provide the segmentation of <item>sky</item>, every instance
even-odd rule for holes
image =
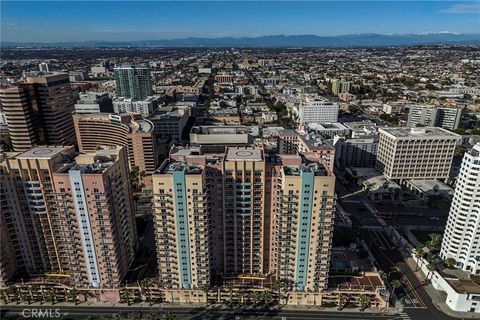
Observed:
[[[134,1],[62,1],[58,2],[42,1],[29,2],[25,1],[7,1],[1,0],[1,41],[40,42],[51,42],[97,40],[127,41],[182,38],[191,37],[222,37],[229,36],[238,37],[245,36],[311,34],[326,36],[363,33],[401,34],[435,32],[480,33],[480,1],[464,1],[460,2],[440,1],[290,1],[214,1],[210,2],[194,1]]]

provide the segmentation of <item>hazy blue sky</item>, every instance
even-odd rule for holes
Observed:
[[[1,0],[1,37],[3,41],[39,41],[120,40],[163,39],[190,37],[252,36],[282,34],[303,34],[334,35],[358,33],[416,33],[448,31],[462,33],[480,33],[480,1],[449,2],[445,1],[402,2],[382,1],[291,2],[283,1],[244,2],[223,1],[205,2],[195,1],[191,2],[181,1],[166,2],[160,1],[132,2],[127,1],[57,2],[38,1],[32,2]]]

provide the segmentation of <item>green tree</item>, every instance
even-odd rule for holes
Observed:
[[[428,273],[426,278],[428,279],[430,275],[433,275],[433,272],[437,270],[437,266],[435,264],[431,263],[427,265],[427,268],[429,272]]]
[[[452,269],[454,268],[456,264],[456,260],[453,258],[446,258],[444,262],[447,267],[447,268]]]
[[[146,176],[145,171],[139,171],[139,167],[137,166],[132,166],[129,176],[130,178],[132,188],[134,193],[141,192],[141,191],[145,186],[143,182],[142,181],[145,176]]]
[[[430,240],[428,244],[429,249],[432,250],[437,250],[440,248],[442,241],[442,235],[437,233],[431,233],[430,235],[429,233]]]
[[[202,286],[201,289],[205,294],[206,303],[208,306],[209,301],[208,300],[208,294],[210,291],[210,289],[209,285],[206,284]]]
[[[233,301],[233,296],[234,286],[231,284],[227,284],[226,287],[227,291],[228,289],[229,295],[229,303],[231,304]]]
[[[260,293],[260,299],[263,300],[264,303],[267,304],[271,303],[273,299],[272,293],[270,291],[266,290]]]
[[[255,291],[254,291],[249,294],[249,296],[250,298],[254,304],[257,304],[260,298],[260,296],[259,292]]]
[[[141,320],[143,317],[142,312],[138,311],[135,311],[133,314],[133,320]]]
[[[394,291],[402,286],[402,284],[400,280],[396,279],[395,279],[391,281],[392,289],[393,287]]]
[[[131,291],[126,289],[125,289],[120,292],[121,299],[127,302],[127,305],[130,305],[130,301],[133,295]]]
[[[424,250],[420,247],[418,245],[415,249],[415,256],[417,259],[416,261],[415,259],[416,267],[416,271],[418,271],[419,267],[418,261],[419,261],[424,258],[426,254]]]
[[[172,311],[167,311],[162,317],[163,320],[175,320],[176,316]]]
[[[458,128],[454,130],[455,133],[461,135],[465,135],[465,133],[466,133],[464,129],[460,128]]]
[[[345,306],[348,300],[348,296],[344,294],[339,294],[337,298],[337,300],[338,310],[342,310]]]
[[[75,305],[77,304],[77,300],[79,292],[75,289],[71,290],[70,289],[67,293],[67,301],[70,301],[75,303]]]
[[[371,300],[369,296],[367,295],[361,295],[359,299],[360,305],[360,309],[363,311],[368,308],[369,308],[371,304]]]

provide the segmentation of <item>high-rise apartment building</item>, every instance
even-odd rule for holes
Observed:
[[[212,221],[210,211],[211,204],[207,194],[205,167],[200,165],[189,164],[184,161],[166,160],[153,177],[155,201],[155,230],[160,284],[170,288],[182,288],[186,289],[199,288],[203,285],[209,285],[211,280],[213,266],[212,259],[213,241],[209,231],[212,227]]]
[[[47,72],[51,71],[49,69],[49,65],[45,62],[43,62],[38,65],[40,73],[41,72]]]
[[[452,130],[457,129],[461,123],[462,113],[462,108],[450,107],[424,106],[420,105],[410,106],[407,125],[410,127],[415,127],[419,125],[424,126],[434,126]]]
[[[55,193],[56,207],[54,213],[54,217],[59,236],[58,242],[59,252],[65,262],[64,271],[72,275],[75,286],[83,288],[87,287],[100,288],[116,288],[120,285],[130,266],[133,261],[136,248],[136,233],[128,171],[128,164],[122,147],[101,147],[95,151],[77,156],[74,162],[65,165],[52,174],[52,180]]]
[[[301,155],[266,155],[262,149],[247,147],[228,147],[224,154],[195,154],[188,149],[183,149],[166,160],[153,176],[155,211],[154,215],[160,282],[172,288],[197,288],[210,283],[215,276],[236,276],[244,274],[256,274],[261,275],[274,274],[277,278],[293,284],[297,291],[321,290],[325,287],[328,271],[334,208],[334,191],[335,179],[330,170],[323,165],[315,154]]]
[[[293,111],[298,115],[301,126],[306,123],[332,123],[337,122],[338,117],[338,113],[339,107],[337,103],[331,102],[319,97],[313,98],[305,98],[305,99],[298,108]]]
[[[35,147],[21,153],[13,153],[7,155],[1,165],[2,173],[2,200],[5,201],[7,210],[2,210],[2,218],[6,220],[10,239],[18,245],[16,252],[17,260],[22,262],[17,266],[19,272],[34,273],[40,273],[48,271],[63,271],[64,265],[59,254],[58,241],[62,241],[53,225],[54,213],[56,206],[52,181],[52,174],[64,164],[73,153],[73,147],[53,147]]]
[[[157,169],[157,156],[155,152],[155,135],[153,123],[151,121],[144,119],[139,115],[131,114],[123,114],[117,115],[102,113],[94,114],[77,114],[73,115],[74,125],[80,152],[89,151],[94,151],[99,145],[112,146],[123,146],[126,150],[131,167],[138,167],[140,172],[144,171],[147,175],[144,182],[147,187],[151,188],[151,174]]]
[[[20,151],[25,150],[37,144],[60,145],[72,145],[75,141],[75,135],[71,115],[74,110],[74,103],[68,75],[63,73],[32,73],[27,75],[26,79],[22,82],[13,87],[0,90],[0,98],[11,137],[14,150]]]
[[[2,173],[1,206],[2,233],[0,246],[3,257],[12,259],[0,264],[0,277],[3,282],[12,276],[12,263],[16,273],[29,275],[50,272],[60,272],[71,276],[71,285],[81,288],[117,288],[133,260],[136,247],[136,233],[130,188],[128,169],[125,152],[122,147],[101,147],[93,152],[78,155],[72,147],[38,146],[21,153],[8,154],[0,166]]]
[[[477,143],[470,152],[465,153],[458,178],[452,202],[442,245],[441,252],[442,258],[454,258],[456,262],[456,267],[474,274],[480,274],[480,248],[478,244],[480,237],[480,143]]]
[[[264,200],[265,194],[266,162],[263,150],[250,148],[228,148],[225,157],[223,172],[223,186],[224,192],[223,215],[224,239],[224,274],[262,274],[266,273],[263,260],[264,244],[263,239],[265,231],[265,207]]]
[[[455,147],[461,136],[441,128],[433,127],[425,127],[423,128],[379,128],[379,140],[377,152],[376,168],[381,172],[389,179],[393,180],[414,179],[444,179],[448,178],[453,158]]]
[[[144,66],[127,65],[125,66],[117,67],[114,69],[116,86],[117,96],[134,100],[143,100],[148,96],[152,96],[152,85],[150,71],[148,67]]]
[[[270,226],[272,226],[270,244],[271,256],[270,267],[275,273],[277,278],[291,284],[298,291],[318,291],[324,289],[327,285],[330,252],[332,239],[335,201],[335,178],[329,170],[317,161],[297,155],[293,156],[280,156],[278,164],[269,167],[274,169],[271,197],[272,206]]]

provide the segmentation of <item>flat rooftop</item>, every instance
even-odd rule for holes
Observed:
[[[318,163],[313,162],[313,163],[306,164],[302,164],[297,166],[293,165],[288,165],[283,167],[286,176],[300,176],[302,172],[311,172],[316,176],[328,176],[328,172],[324,166]]]
[[[393,136],[397,138],[408,138],[419,139],[426,138],[424,139],[437,138],[445,138],[450,139],[455,138],[460,140],[461,136],[445,129],[440,128],[436,127],[427,127],[413,128],[389,127],[387,128],[380,128],[379,131],[384,132]]]
[[[216,135],[222,135],[226,134],[230,135],[237,134],[246,134],[251,132],[251,128],[246,126],[195,126],[191,128],[191,133],[195,134]]]
[[[199,166],[189,165],[183,161],[171,160],[166,160],[162,166],[154,173],[157,174],[172,174],[177,171],[185,171],[186,174],[199,174],[203,171],[202,170]]]
[[[260,149],[246,148],[228,148],[226,156],[226,160],[229,161],[259,161],[259,162],[264,160],[263,152],[264,151]]]
[[[18,154],[15,158],[20,159],[33,159],[31,158],[40,159],[50,159],[56,155],[62,153],[66,153],[72,147],[64,146],[38,146],[30,149],[22,153]]]
[[[440,181],[435,179],[421,180],[411,179],[413,180],[408,180],[408,182],[418,189],[422,191],[422,192],[426,192],[433,191],[435,187],[438,187],[438,191],[454,192],[453,191],[453,189],[447,185]]]

